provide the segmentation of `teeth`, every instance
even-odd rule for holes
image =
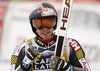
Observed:
[[[48,33],[43,33],[46,34]]]
[[[42,33],[44,34],[48,34],[48,32],[46,33]]]

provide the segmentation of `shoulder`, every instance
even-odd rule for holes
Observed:
[[[23,48],[23,52],[24,51],[28,49],[30,44],[32,44],[35,38],[35,37],[32,39],[28,39],[23,41],[16,46],[13,51],[12,55],[14,55],[18,56],[19,54],[22,50]]]
[[[27,42],[23,41],[17,45],[14,49],[12,55],[14,55],[18,56],[20,52],[23,48],[25,48],[26,43]]]
[[[72,54],[75,53],[78,59],[83,58],[81,57],[85,57],[85,54],[81,46],[78,41],[74,40],[76,39],[68,38],[69,44],[71,48],[71,52]]]
[[[74,47],[72,48],[76,51],[75,52],[81,49],[82,48],[78,41],[77,40],[72,38],[68,38],[69,45],[72,47]]]
[[[37,41],[37,38],[35,37],[32,38],[27,40],[26,41],[27,44],[31,44]]]

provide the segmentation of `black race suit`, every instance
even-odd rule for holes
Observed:
[[[56,42],[56,37],[58,36],[54,35],[52,38],[46,41],[44,41],[40,39],[37,37],[35,37],[32,39],[27,40],[22,42],[18,45],[17,46],[14,51],[11,57],[11,66],[10,71],[14,71],[19,67],[17,66],[21,66],[24,70],[25,69],[23,65],[22,61],[25,55],[25,53],[30,46],[32,46],[36,47],[39,52],[41,56],[38,60],[37,58],[33,63],[33,66],[32,66],[25,70],[26,71],[30,71],[27,69],[31,69],[29,68],[33,67],[34,71],[52,71],[49,66],[49,62],[50,56],[54,54]],[[64,50],[63,56],[67,59],[66,60],[70,62],[72,66],[83,68],[88,69],[86,70],[90,71],[90,69],[87,62],[86,61],[84,52],[81,47],[79,43],[75,40],[71,38],[67,38],[69,39],[66,39]],[[67,69],[66,71],[68,71]]]

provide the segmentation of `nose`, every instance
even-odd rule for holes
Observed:
[[[44,26],[43,30],[47,30],[46,26],[45,28]]]

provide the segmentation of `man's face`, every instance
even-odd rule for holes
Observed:
[[[47,29],[49,28],[44,28],[40,30],[38,28],[37,30],[37,34],[38,32],[39,36],[43,38],[43,40],[47,40],[50,39],[53,32],[53,28]]]
[[[50,39],[53,32],[53,26],[54,26],[56,21],[55,17],[46,17],[48,18],[44,18],[40,19],[42,18],[34,19],[33,21],[33,25],[37,30],[38,35],[39,33],[39,36],[43,38],[43,40],[47,40]]]

